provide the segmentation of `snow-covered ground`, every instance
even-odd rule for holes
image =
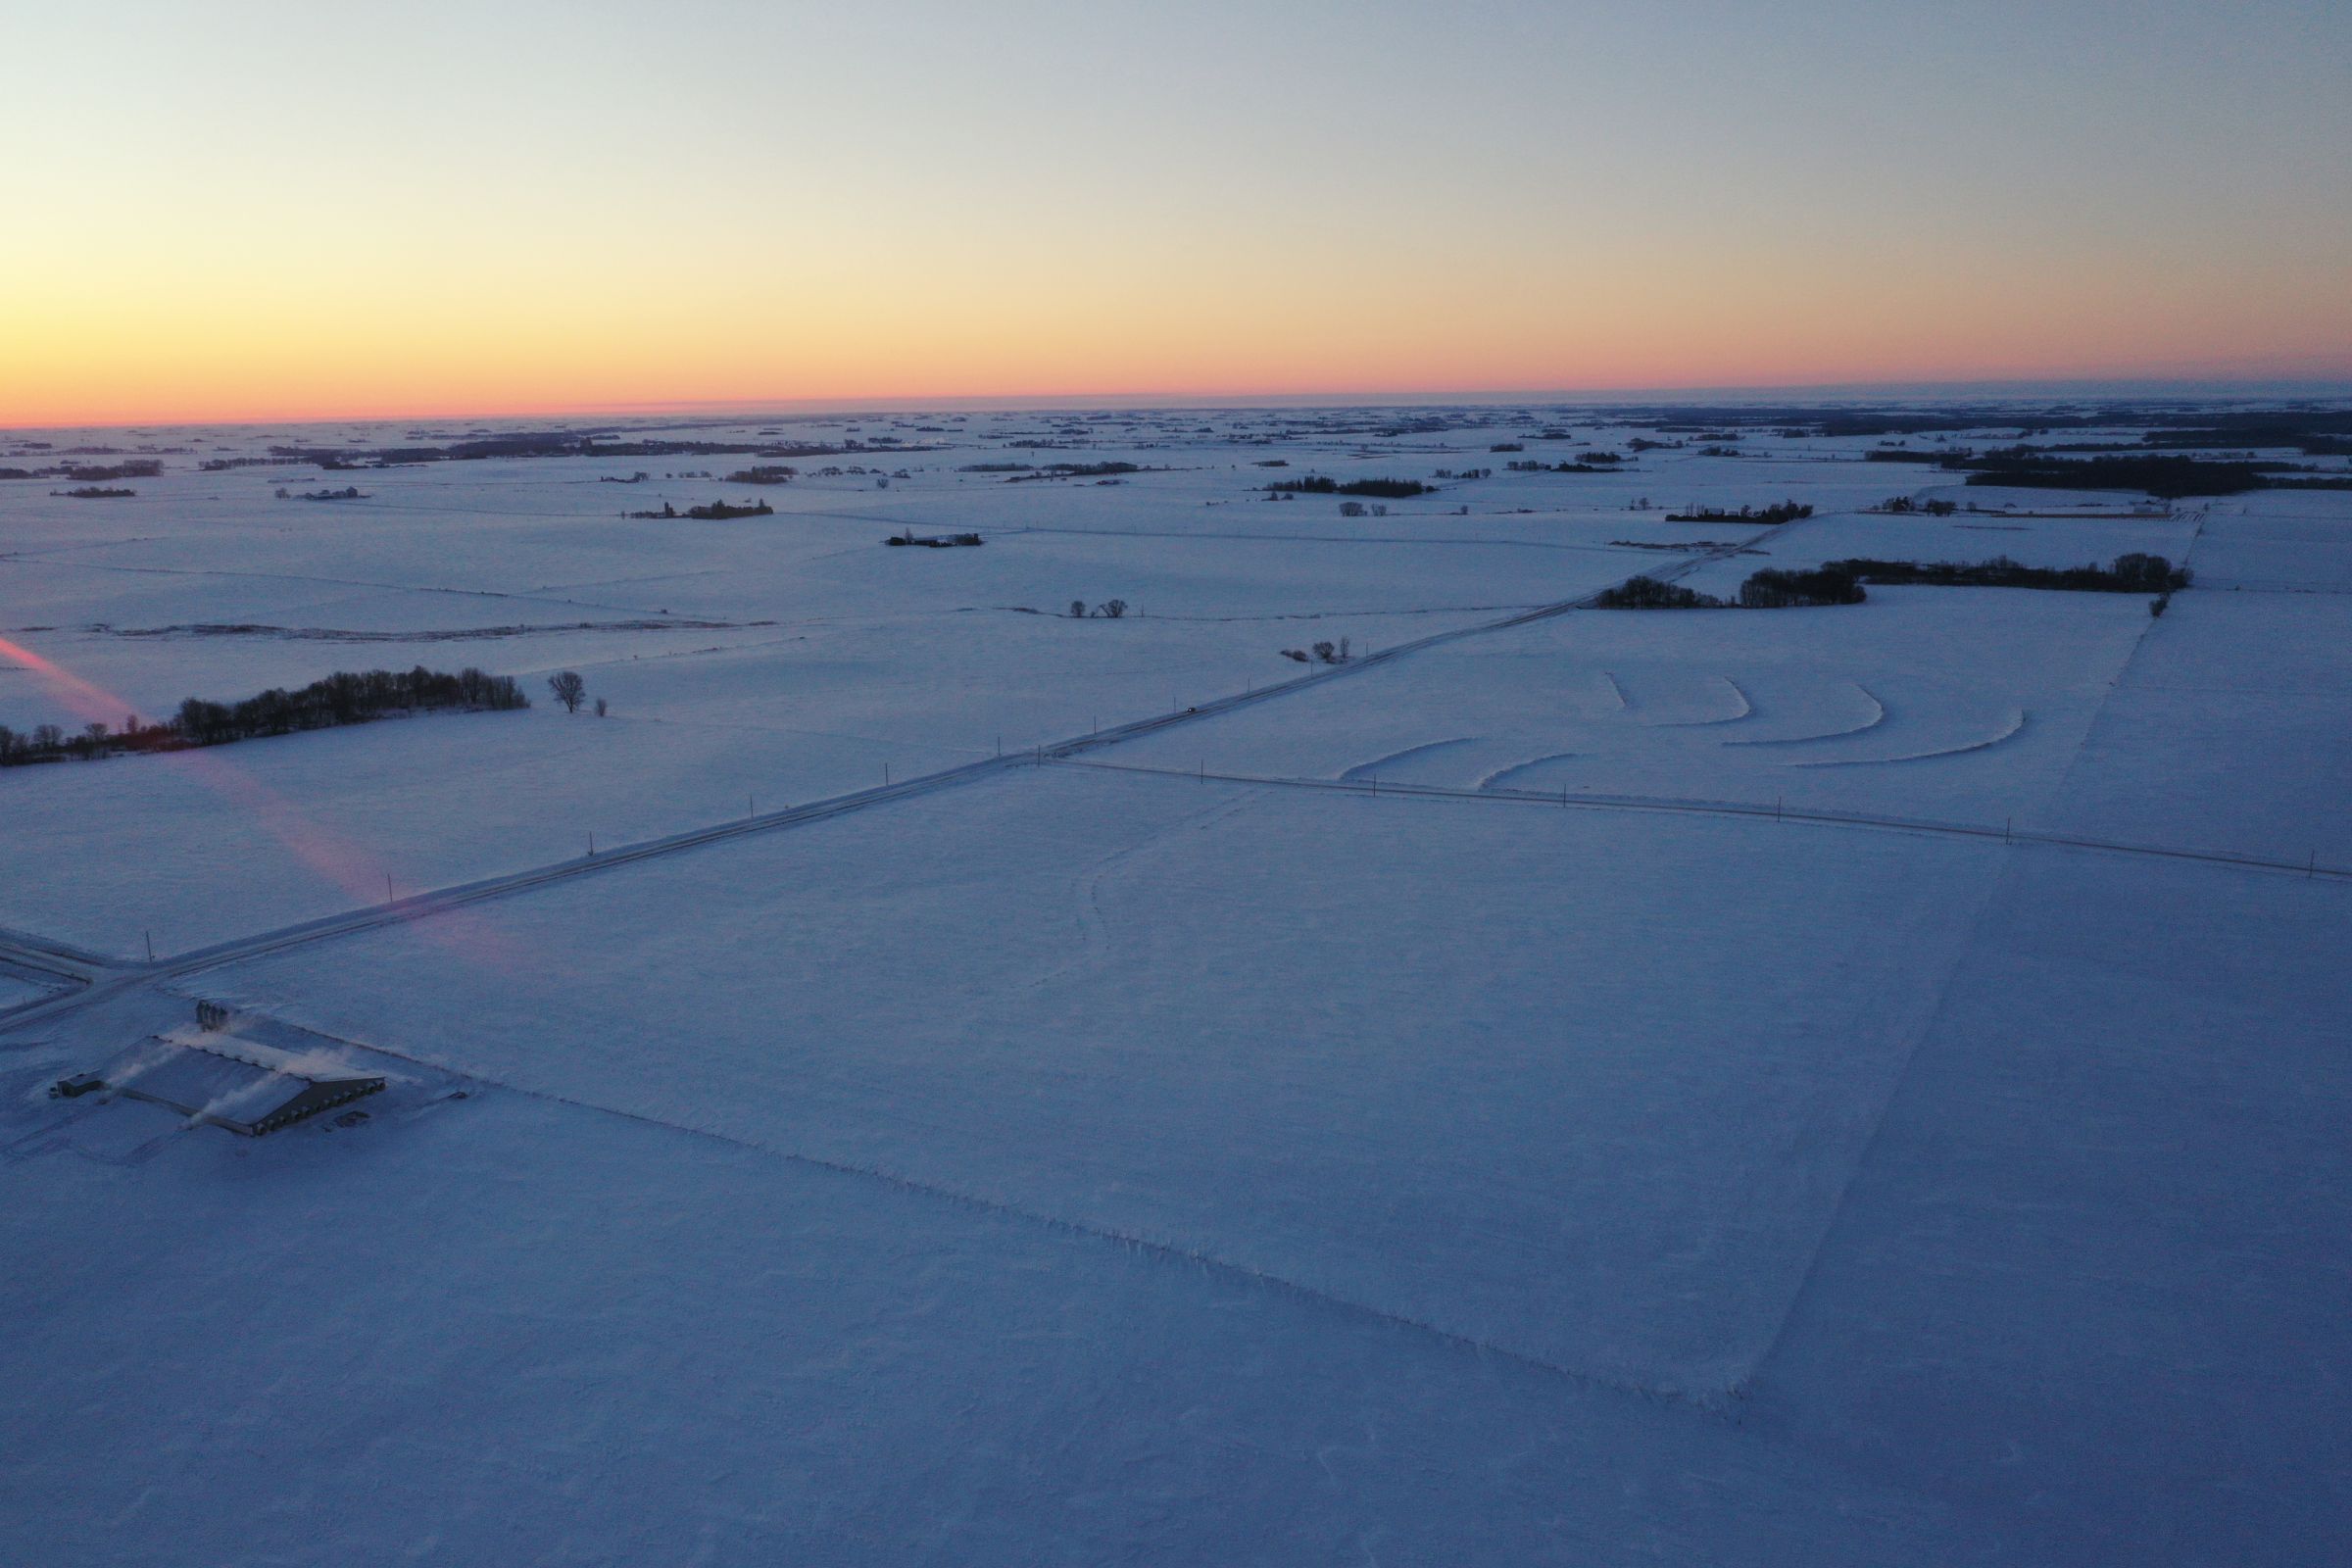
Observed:
[[[1932,466],[1862,461],[1877,437],[1695,432],[1573,410],[983,413],[617,433],[841,447],[763,491],[710,478],[760,460],[710,454],[198,471],[200,458],[450,441],[458,427],[33,434],[0,444],[19,466],[76,445],[172,448],[130,500],[78,501],[0,480],[0,722],[76,728],[362,667],[476,665],[524,680],[533,710],[408,718],[176,754],[0,770],[0,1415],[2,1555],[30,1562],[2309,1562],[2352,1533],[2352,1275],[2346,1275],[2352,848],[2339,804],[2352,754],[2352,496],[2277,491],[2147,510],[2135,496],[1965,487]],[[392,1080],[365,1108],[250,1142],[130,1100],[44,1093],[188,1022],[197,997],[244,1009],[234,1025]],[[1860,555],[2071,565],[2140,549],[2198,570],[2160,619],[2134,595],[1889,587],[1834,610],[1528,614],[1647,571],[1728,593],[1751,570]],[[1260,487],[1309,473],[1435,482],[1364,515]],[[758,493],[776,514],[716,523],[617,515]],[[1664,514],[1789,500],[1818,509],[1787,528]],[[1002,464],[1135,464],[1136,471],[1010,482]],[[565,667],[612,710],[564,714],[543,685]],[[899,530],[984,533],[981,550],[885,549]],[[1285,658],[1324,640],[1374,654],[1438,643],[1348,666]],[[1510,472],[1615,449],[1628,472]],[[1979,505],[1944,517],[1870,511],[1893,495]]]
[[[56,988],[32,976],[14,972],[6,967],[0,967],[0,1010],[17,1007],[52,994]]]
[[[452,945],[428,922],[339,944],[326,970],[303,951],[207,975],[209,991],[362,1042],[391,1042],[441,1066],[1145,1240],[1630,1389],[1718,1396],[1752,1364],[1923,1017],[1905,975],[1955,956],[2000,859],[1997,847],[1795,827],[1776,836],[1710,819],[1628,824],[1593,815],[1050,769],[576,882],[563,894],[480,906]]]
[[[2023,824],[2064,775],[2113,681],[2152,623],[2143,600],[2124,595],[2064,595],[2037,591],[1875,588],[1862,606],[1754,612],[1585,612],[1463,642],[1361,672],[1309,697],[1280,699],[1124,746],[1102,760],[1280,777],[1378,779],[1470,790],[1607,794],[1868,811],[1999,826],[2013,815]]]

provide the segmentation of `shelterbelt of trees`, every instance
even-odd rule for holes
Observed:
[[[1856,604],[1866,600],[1863,584],[2022,588],[2094,592],[2144,593],[2156,596],[2155,614],[2173,592],[2188,587],[2192,575],[2161,556],[2132,553],[2117,557],[2109,566],[2033,567],[2002,557],[1980,563],[1923,563],[1857,558],[1829,562],[1814,569],[1764,568],[1746,579],[1736,598],[1729,599],[1640,575],[1598,596],[1597,609],[1763,609]]]
[[[274,689],[230,704],[188,698],[172,717],[150,725],[128,715],[120,728],[94,722],[72,734],[51,723],[22,734],[0,725],[0,767],[186,749],[374,720],[396,714],[439,710],[505,710],[527,709],[531,704],[512,677],[490,675],[470,666],[453,675],[419,666],[408,671],[336,672],[296,690]]]
[[[1865,454],[1869,462],[1932,464],[1943,471],[1966,474],[1965,485],[1986,487],[2141,491],[2161,499],[2231,495],[2253,490],[2284,488],[2352,489],[2352,474],[2282,461],[2245,457],[2215,459],[2171,455],[2052,456],[2051,451],[2116,453],[2124,449],[2103,445],[2089,448],[2036,449],[2022,447],[1979,455],[1965,450],[1883,448]]]
[[[67,463],[35,468],[0,467],[0,479],[64,479],[81,483],[98,483],[127,479],[158,477],[164,471],[161,460],[143,459],[112,464],[82,464]]]
[[[1420,481],[1391,478],[1371,478],[1343,482],[1328,476],[1315,475],[1295,480],[1279,481],[1263,486],[1270,493],[1336,495],[1396,499],[1408,498],[1429,492],[1433,487]]]

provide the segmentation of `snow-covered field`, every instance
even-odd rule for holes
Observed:
[[[2348,1145],[2352,494],[2264,492],[2152,509],[2136,495],[1970,488],[1928,465],[1862,462],[1875,438],[1742,430],[1732,458],[1649,419],[1572,409],[939,415],[616,431],[620,437],[824,446],[788,485],[726,484],[751,456],[557,457],[324,470],[288,460],[205,473],[200,459],[448,442],[461,428],[28,433],[0,443],[18,466],[83,445],[169,449],[132,499],[85,502],[0,480],[0,725],[82,727],[358,668],[480,665],[533,692],[530,711],[426,715],[170,754],[0,769],[0,1557],[38,1563],[2314,1562],[2352,1535]],[[188,1021],[199,997],[392,1083],[366,1110],[249,1141],[129,1099],[45,1095]],[[1728,594],[1753,569],[1862,556],[2072,565],[2133,550],[2186,560],[2200,579],[2158,618],[2138,595],[1879,586],[1857,607],[1682,613],[1565,608],[1640,572]],[[1432,481],[1413,498],[1268,500],[1263,485],[1311,473]],[[617,515],[758,494],[775,514],[710,522]],[[1664,514],[1789,500],[1817,513],[1784,527]],[[983,533],[983,549],[885,549],[903,531]],[[544,688],[564,668],[611,710],[564,713]],[[1612,449],[1627,472],[1510,472]],[[1894,496],[1979,505],[1944,516],[1872,510]],[[1006,481],[1056,461],[1134,470]],[[1285,657],[1347,638],[1350,664]]]
[[[1793,827],[1775,836],[1709,819],[1627,825],[1594,815],[1049,769],[575,883],[563,894],[481,906],[454,947],[426,923],[342,943],[327,974],[303,951],[208,975],[213,993],[449,1068],[1149,1241],[1630,1389],[1719,1396],[1753,1364],[1923,1017],[1904,977],[1955,956],[2001,859],[1995,847]],[[1810,927],[1820,919],[1855,936],[1832,949]],[[1803,867],[1837,889],[1826,908]]]
[[[1886,587],[1861,606],[1738,613],[1581,612],[1444,647],[1353,675],[1313,698],[1315,722],[1302,725],[1293,700],[1271,702],[1121,747],[1102,760],[1280,777],[1348,778],[1485,791],[1625,795],[1879,812],[1993,825],[2015,815],[2021,824],[2060,782],[2113,681],[2152,623],[2142,600],[2127,596]]]
[[[17,1007],[52,994],[54,988],[30,976],[12,972],[4,967],[0,967],[0,1009]]]

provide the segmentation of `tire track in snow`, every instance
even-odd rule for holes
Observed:
[[[1851,685],[1872,706],[1872,715],[1860,724],[1846,729],[1809,736],[1781,739],[1725,740],[1719,744],[1732,747],[1788,747],[1809,745],[1861,733],[1876,727],[1886,720],[1888,713],[1883,702],[1856,681]]]
[[[1574,759],[1582,755],[1574,752],[1559,752],[1542,756],[1498,769],[1478,781],[1475,789],[1484,792],[1505,789],[1504,780],[1552,762]]]
[[[1358,783],[1333,779],[1223,773],[1058,757],[1049,753],[1046,761],[1058,765],[1163,778],[1331,792],[1381,798],[1413,798],[1525,807],[1692,815],[1952,837],[2018,845],[2037,845],[2137,857],[2172,859],[2338,881],[2352,881],[2352,867],[2328,866],[2160,845],[2140,844],[1970,823],[1811,808],[1566,791],[1544,792],[1397,783]]]
[[[1788,767],[1817,768],[1891,765],[1923,761],[1983,751],[2005,743],[2024,731],[2028,726],[2031,713],[2020,708],[2007,726],[1994,735],[1963,745],[1882,758],[1838,759],[1785,763]]]
[[[1474,744],[1484,738],[1475,736],[1449,739],[1413,746],[1348,768],[1339,775],[1342,780],[1352,781],[1379,776],[1380,769],[1403,760],[1444,752],[1459,746]]]
[[[1731,691],[1740,708],[1740,711],[1725,716],[1685,720],[1656,720],[1651,722],[1651,727],[1703,727],[1740,722],[1754,715],[1755,709],[1747,695],[1731,677],[1718,675],[1716,679],[1721,680]]]
[[[1164,843],[1169,836],[1184,828],[1205,829],[1239,812],[1250,802],[1248,794],[1217,801],[1205,808],[1179,815],[1143,839],[1102,857],[1072,878],[1073,906],[1080,934],[1078,951],[1030,983],[1029,990],[1040,990],[1079,967],[1098,968],[1107,956],[1110,927],[1100,903],[1104,880],[1143,853]]]

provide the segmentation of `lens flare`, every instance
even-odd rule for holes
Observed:
[[[390,875],[384,857],[328,830],[279,793],[208,747],[160,754],[145,764],[174,768],[219,797],[282,845],[301,867],[360,906],[385,902],[394,890],[383,881]],[[109,722],[134,712],[131,704],[15,641],[0,636],[0,656],[39,677],[63,707],[87,723]],[[433,940],[487,967],[508,966],[518,958],[506,938],[468,910],[458,908],[436,911],[436,918],[421,924]]]

